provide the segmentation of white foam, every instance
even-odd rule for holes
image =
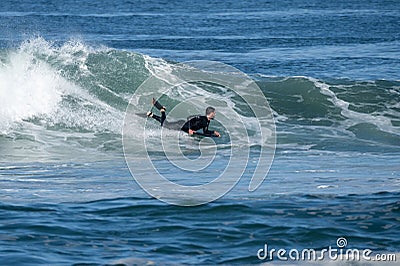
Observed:
[[[40,37],[36,37],[23,42],[18,49],[7,53],[0,66],[0,134],[7,134],[23,122],[32,118],[40,118],[41,123],[50,125],[63,124],[69,127],[77,127],[97,131],[110,131],[120,134],[123,116],[122,112],[114,108],[90,94],[87,90],[67,79],[63,70],[65,66],[78,65],[80,71],[79,75],[91,75],[86,65],[86,61],[90,53],[102,52],[107,49],[103,47],[96,50],[77,40],[68,41],[61,46],[57,46],[53,43],[47,41]],[[74,103],[69,103],[66,97],[75,99]],[[113,92],[100,84],[96,84],[101,88]]]
[[[331,90],[329,85],[318,80],[313,78],[307,78],[313,82],[316,87],[319,88],[321,93],[329,97],[328,100],[332,102],[335,106],[341,109],[341,114],[349,119],[341,123],[344,128],[346,129],[352,126],[362,123],[368,123],[376,126],[381,131],[399,135],[400,134],[399,129],[393,126],[390,118],[386,117],[381,113],[374,113],[370,114],[366,113],[362,113],[355,111],[349,109],[350,103],[337,97],[337,95]]]
[[[62,93],[62,88],[68,86],[68,82],[46,63],[37,59],[33,56],[23,51],[13,52],[8,55],[7,61],[0,69],[0,132],[4,133],[13,126],[14,123],[33,117],[37,115],[51,113],[60,101]]]

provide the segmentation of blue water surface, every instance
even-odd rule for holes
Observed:
[[[63,98],[72,111],[66,116],[25,117],[14,123],[4,118],[8,113],[1,109],[1,124],[12,123],[0,136],[0,262],[4,265],[147,265],[171,265],[258,264],[257,251],[267,243],[272,248],[312,248],[320,250],[329,246],[336,247],[336,238],[345,237],[350,248],[370,249],[374,252],[400,252],[400,216],[400,129],[400,2],[393,0],[352,0],[326,1],[306,0],[284,1],[113,1],[21,1],[3,0],[0,9],[0,82],[8,81],[12,73],[19,77],[23,74],[12,67],[13,54],[22,55],[22,47],[30,47],[29,52],[40,54],[30,63],[43,60],[71,82],[87,89],[87,94],[100,100],[86,105],[102,108],[105,104],[118,110],[114,116],[93,107],[83,122],[73,115],[75,105],[93,98],[72,93]],[[127,100],[146,75],[143,67],[146,57],[159,58],[171,63],[198,59],[219,61],[236,67],[258,81],[274,112],[277,129],[277,149],[270,172],[259,189],[251,193],[247,190],[251,175],[251,169],[246,172],[236,187],[219,200],[196,207],[182,207],[169,205],[151,197],[140,188],[131,175],[123,156],[120,131],[116,125],[123,114]],[[19,106],[19,99],[33,96],[28,93],[18,97],[7,98],[20,90],[16,87],[3,88],[0,83],[0,103],[15,101],[11,106]],[[173,171],[169,161],[155,155],[154,159],[161,172],[178,182],[183,177]],[[77,58],[86,57],[91,75],[83,75]],[[216,161],[215,168],[222,169],[227,160]],[[98,84],[108,86],[108,92],[98,91]],[[249,161],[256,165],[256,154],[251,153]]]

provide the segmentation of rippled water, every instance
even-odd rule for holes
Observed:
[[[186,264],[258,264],[257,251],[267,243],[270,248],[298,249],[335,247],[338,237],[347,238],[347,248],[370,249],[375,253],[399,253],[400,126],[399,37],[399,3],[395,1],[352,1],[326,2],[297,0],[266,3],[261,1],[181,2],[133,3],[120,0],[111,5],[105,1],[88,2],[72,1],[41,2],[33,1],[3,1],[0,11],[0,183],[0,260],[4,265],[145,264],[167,265]],[[249,192],[248,185],[258,160],[259,146],[251,150],[247,167],[239,183],[221,199],[198,207],[179,207],[163,203],[145,193],[133,179],[123,156],[121,132],[126,108],[132,95],[148,76],[172,69],[179,62],[198,59],[224,62],[240,69],[256,81],[272,108],[277,132],[277,150],[268,176],[257,191]],[[218,154],[211,167],[192,175],[176,169],[157,151],[158,145],[150,146],[152,160],[161,174],[178,183],[193,185],[204,183],[216,177],[227,163],[231,138],[226,135],[217,141]],[[250,116],[238,98],[215,87],[197,86],[195,93],[207,92],[214,98],[236,106],[242,118]],[[173,106],[179,104],[182,94],[164,97],[163,105]],[[224,134],[226,127],[218,122],[218,116],[211,126]],[[188,138],[186,144],[196,146],[199,140]],[[157,130],[157,124],[149,121],[149,130]],[[139,117],[134,127],[140,127],[145,120]],[[247,159],[243,152],[234,157]],[[198,155],[188,149],[189,157]],[[221,104],[220,115],[226,113]]]

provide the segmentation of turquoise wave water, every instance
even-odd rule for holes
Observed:
[[[312,248],[320,251],[329,246],[335,247],[338,237],[346,237],[349,248],[372,249],[374,253],[395,253],[399,259],[399,118],[399,0],[349,0],[327,1],[308,0],[278,1],[156,1],[68,1],[4,0],[0,6],[0,244],[1,264],[36,265],[165,265],[266,264],[281,265],[283,261],[260,261],[256,253],[267,243],[269,248]],[[133,179],[122,154],[121,132],[126,106],[131,96],[149,75],[165,72],[186,60],[213,60],[226,63],[238,68],[256,80],[272,107],[277,128],[277,151],[267,177],[255,192],[248,191],[252,173],[258,161],[258,146],[249,153],[247,167],[237,185],[222,198],[206,205],[190,208],[166,205],[145,193]],[[195,185],[210,181],[224,169],[228,158],[229,139],[218,139],[218,152],[212,166],[193,174],[178,170],[160,155],[151,156],[152,161],[161,174],[179,184]],[[249,114],[238,99],[222,93],[220,88],[209,86],[205,89],[213,98],[224,98],[243,115]],[[314,265],[364,265],[364,262],[319,261]],[[178,98],[168,95],[161,100],[170,107],[180,103]],[[214,121],[212,126],[224,133],[224,126]],[[239,152],[232,156],[239,161],[247,156]],[[149,103],[145,100],[142,110],[147,112]],[[159,129],[151,120],[150,129]]]
[[[150,76],[169,69],[175,63],[129,51],[112,49],[107,47],[92,47],[76,40],[57,45],[38,37],[23,42],[17,49],[1,50],[0,84],[1,88],[0,127],[2,148],[7,156],[17,156],[22,147],[26,147],[32,155],[51,153],[62,154],[65,146],[76,147],[76,154],[85,149],[91,149],[94,153],[105,151],[121,151],[120,137],[125,110],[130,98],[140,84]],[[275,116],[278,134],[278,147],[285,149],[345,150],[375,152],[396,151],[400,142],[400,107],[398,101],[400,93],[400,82],[395,80],[358,81],[346,79],[335,79],[323,80],[310,77],[268,77],[261,75],[252,75],[268,99]],[[251,116],[247,108],[241,109],[238,99],[232,97],[225,100],[238,106],[238,112]],[[210,87],[209,91],[217,97],[222,92],[216,87]],[[176,101],[171,100],[164,104],[177,105]]]

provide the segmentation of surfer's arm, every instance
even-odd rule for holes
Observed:
[[[181,130],[189,134],[190,135],[196,134],[196,130],[201,128],[203,124],[203,121],[201,117],[200,116],[196,116],[190,119],[182,126]]]
[[[214,131],[212,131],[208,130],[208,127],[204,127],[203,130],[204,135],[208,136],[212,136],[214,133]]]
[[[207,117],[205,122],[203,119],[203,131],[204,135],[212,137],[211,136],[221,137],[219,136],[221,136],[219,132],[217,131],[212,131],[207,128],[209,128],[210,120],[207,120]]]
[[[221,133],[220,135],[219,132],[215,130],[214,131],[206,129],[203,129],[203,131],[204,135],[210,137],[212,136],[221,137]]]
[[[191,120],[189,120],[182,126],[181,130],[189,134],[190,135],[195,134],[193,133],[197,133],[195,131],[190,128]]]
[[[220,133],[217,131],[212,131],[208,130],[208,126],[206,127],[204,127],[203,130],[204,135],[209,136],[213,136],[220,137]]]

